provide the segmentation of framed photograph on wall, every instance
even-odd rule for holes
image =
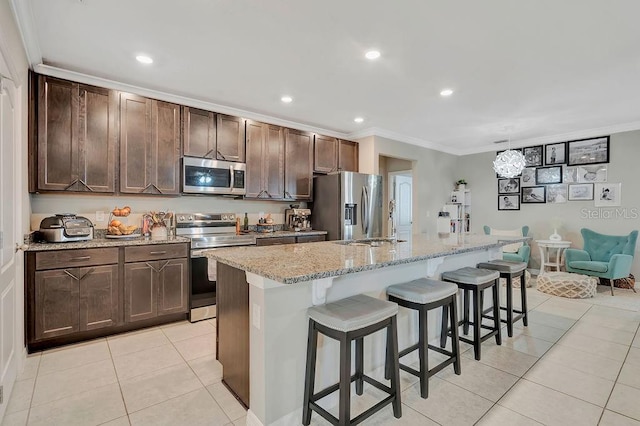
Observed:
[[[526,167],[535,167],[543,165],[543,145],[538,146],[526,147],[522,151],[525,158]]]
[[[521,174],[521,186],[525,187],[526,186],[535,186],[535,168],[524,168]]]
[[[522,198],[521,203],[546,203],[546,186],[534,186],[532,187],[522,187]]]
[[[607,182],[607,164],[601,164],[599,165],[585,165],[577,167],[577,178],[578,182],[586,183],[597,182]]]
[[[566,142],[561,142],[563,143],[558,143],[545,145],[545,165],[566,164]]]
[[[546,186],[546,203],[566,203],[568,195],[567,192],[568,191],[567,184],[554,184]]]
[[[592,164],[609,163],[609,136],[596,138],[570,141],[568,143],[567,155],[568,159],[567,165],[573,165]]]
[[[555,184],[562,183],[563,172],[562,171],[562,166],[551,166],[549,167],[544,167],[536,168],[536,184]]]
[[[594,193],[595,206],[600,207],[617,206],[621,206],[621,183],[596,183]]]
[[[593,200],[594,196],[594,184],[588,183],[590,184],[568,184],[568,201],[580,201]]]
[[[576,183],[578,182],[577,171],[577,167],[570,167],[564,166],[563,169],[563,182],[566,183]]]
[[[520,178],[508,178],[504,179],[498,179],[498,194],[510,194],[514,193],[519,194],[520,192]]]
[[[520,195],[498,195],[498,210],[520,210]]]

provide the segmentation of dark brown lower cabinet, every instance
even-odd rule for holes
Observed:
[[[249,406],[250,389],[249,384],[250,342],[249,313],[249,285],[246,280],[244,271],[219,262],[217,268],[217,343],[216,352],[218,361],[223,365],[223,381],[248,408]]]
[[[167,260],[129,263],[125,264],[125,321],[130,322],[153,318],[164,314],[187,312],[189,286],[188,263],[187,259],[173,259]]]
[[[26,343],[29,352],[116,333],[188,318],[189,276],[188,243],[124,247],[61,250],[26,253],[25,279]]]

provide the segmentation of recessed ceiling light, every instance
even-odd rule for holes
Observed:
[[[149,64],[153,63],[153,59],[151,57],[144,55],[138,55],[137,57],[136,55],[136,60],[144,64]]]
[[[446,97],[451,96],[453,94],[453,90],[451,89],[443,89],[440,93],[441,96]]]
[[[354,122],[359,123],[361,123],[365,120],[361,117],[356,117],[355,119],[354,117]]]
[[[282,102],[287,103],[291,103],[293,99],[291,98],[293,97],[287,96],[282,96],[281,99]]]
[[[373,60],[378,59],[381,55],[381,53],[379,51],[375,50],[370,50],[365,53],[365,57],[368,59]]]

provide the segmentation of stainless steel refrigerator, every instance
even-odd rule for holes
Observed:
[[[314,177],[314,200],[312,210],[311,220],[315,229],[328,231],[327,240],[347,240],[382,237],[382,176],[357,173],[353,172],[340,172],[334,174]]]

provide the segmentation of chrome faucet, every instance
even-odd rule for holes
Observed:
[[[396,223],[395,222],[394,213],[396,204],[396,200],[390,200],[389,205],[389,213],[388,226],[389,238],[394,242],[396,241],[397,235]]]

